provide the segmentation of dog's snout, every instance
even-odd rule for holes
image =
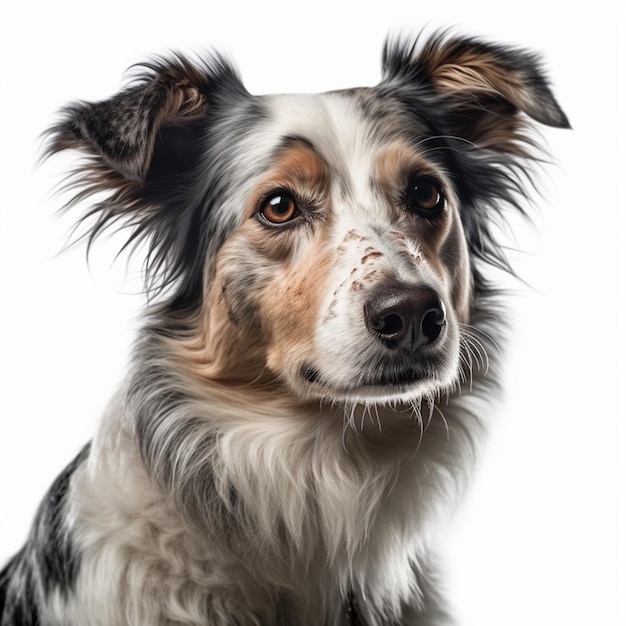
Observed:
[[[436,291],[429,287],[394,286],[377,289],[366,301],[364,307],[365,322],[368,329],[390,349],[402,349],[414,352],[425,346],[435,343],[441,335],[446,323],[445,307]]]

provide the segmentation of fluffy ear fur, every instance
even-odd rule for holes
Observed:
[[[144,181],[150,166],[158,135],[162,128],[174,125],[181,127],[205,116],[216,84],[229,80],[238,90],[244,90],[230,66],[218,60],[214,66],[197,67],[179,55],[172,60],[146,64],[134,84],[107,100],[95,103],[77,103],[64,110],[63,121],[51,129],[52,140],[50,151],[54,152],[65,148],[79,148],[97,157],[115,172],[122,175],[125,179],[140,182]]]
[[[388,42],[384,50],[383,63],[384,79],[389,83],[403,82],[431,89],[445,100],[448,111],[455,114],[451,121],[452,130],[458,136],[483,147],[515,152],[515,142],[520,139],[517,113],[521,111],[540,123],[556,127],[569,127],[569,122],[553,96],[535,54],[512,47],[486,43],[475,39],[461,38],[448,38],[441,33],[430,38],[420,50],[416,51],[417,43],[408,46],[398,42]]]
[[[201,298],[200,280],[204,258],[202,247],[209,237],[198,207],[210,205],[202,167],[212,126],[222,110],[228,111],[250,98],[234,69],[222,59],[213,57],[196,65],[180,55],[143,65],[132,84],[116,95],[102,102],[72,104],[63,111],[61,121],[50,129],[48,135],[47,156],[66,149],[78,149],[89,158],[75,170],[71,186],[80,190],[68,206],[91,196],[96,200],[79,222],[89,246],[102,231],[113,226],[129,226],[131,233],[124,248],[133,249],[142,243],[147,243],[148,254],[145,261],[146,289],[155,294],[176,283],[178,290],[172,297],[182,306],[188,306],[190,298]]]

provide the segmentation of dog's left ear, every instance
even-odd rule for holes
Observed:
[[[383,61],[384,83],[434,91],[442,99],[452,126],[453,133],[482,147],[509,150],[517,138],[519,123],[517,113],[521,111],[538,122],[552,127],[569,128],[568,119],[554,98],[536,55],[525,50],[463,38],[448,38],[443,35],[435,35],[417,52],[417,44],[407,46],[397,42],[386,44]]]

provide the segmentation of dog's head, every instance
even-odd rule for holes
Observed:
[[[88,192],[111,192],[91,209],[90,239],[119,219],[133,228],[129,243],[148,240],[148,287],[168,291],[159,312],[169,319],[184,318],[194,330],[186,345],[193,345],[197,372],[215,379],[259,380],[267,375],[284,381],[298,396],[369,401],[415,400],[455,386],[464,365],[462,329],[471,322],[475,292],[482,284],[477,261],[505,262],[490,233],[489,223],[504,203],[515,203],[523,163],[529,156],[525,127],[530,118],[548,125],[566,127],[567,120],[552,96],[533,54],[471,40],[434,36],[422,46],[397,42],[385,46],[382,81],[376,86],[314,95],[252,96],[244,88],[232,68],[218,57],[198,66],[179,56],[152,64],[131,86],[106,102],[72,105],[52,132],[51,151],[78,147],[91,155],[84,182]]]

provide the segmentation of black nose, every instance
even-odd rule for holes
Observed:
[[[403,349],[413,352],[438,340],[442,333],[446,323],[446,317],[443,303],[436,292],[430,287],[393,286],[381,288],[370,295],[364,306],[365,321],[368,329],[390,349]]]

